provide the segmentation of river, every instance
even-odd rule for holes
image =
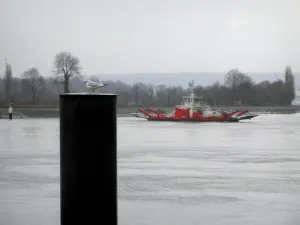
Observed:
[[[118,165],[119,225],[125,225],[197,225],[201,224],[218,225],[266,225],[299,225],[300,221],[298,214],[300,207],[300,114],[286,115],[263,115],[248,122],[236,123],[205,123],[201,124],[158,122],[151,122],[130,118],[118,118]],[[59,197],[59,119],[17,119],[12,121],[0,120],[0,225],[60,225]]]

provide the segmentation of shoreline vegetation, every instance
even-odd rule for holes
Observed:
[[[230,106],[218,106],[217,108],[221,110],[226,111],[236,110],[241,111],[247,109],[251,112],[262,114],[270,113],[273,114],[275,113],[280,114],[288,114],[300,112],[300,106],[261,106],[234,105]],[[33,106],[14,106],[14,115],[22,115],[23,118],[59,118],[59,107]],[[154,106],[149,105],[147,106],[117,106],[118,117],[125,117],[130,116],[130,113],[136,112],[138,108],[148,108],[161,109],[165,111],[172,111],[173,106]],[[1,106],[0,109],[0,118],[3,114],[2,118],[5,117],[6,119],[6,114],[8,114],[8,107]]]

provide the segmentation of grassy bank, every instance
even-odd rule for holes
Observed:
[[[218,108],[225,111],[230,110],[237,110],[241,111],[245,109],[247,109],[251,112],[262,113],[266,112],[275,113],[291,113],[300,112],[300,106],[244,106],[221,106]],[[59,116],[59,109],[57,108],[46,108],[36,107],[38,108],[29,107],[23,108],[25,107],[15,107],[14,110],[16,113],[20,113],[31,118],[58,118]],[[117,109],[119,117],[120,116],[125,116],[131,113],[136,112],[138,108],[146,108],[148,107],[153,108],[157,108],[168,111],[173,109],[173,107],[155,106],[147,106],[135,107],[131,106],[129,107],[118,107]],[[6,114],[7,112],[7,108],[0,108],[0,113]]]

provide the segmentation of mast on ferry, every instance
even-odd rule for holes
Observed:
[[[192,81],[188,83],[191,90],[191,95],[190,93],[192,105],[194,106],[194,85],[195,83],[193,79]]]

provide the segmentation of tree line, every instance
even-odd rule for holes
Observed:
[[[52,107],[58,105],[59,99],[59,94],[73,92],[87,92],[86,88],[82,81],[83,77],[82,69],[79,59],[68,52],[61,52],[54,56],[53,67],[53,77],[45,77],[39,72],[38,68],[33,67],[26,70],[19,77],[13,77],[12,67],[7,61],[6,63],[4,76],[0,78],[0,105],[4,106],[11,102],[16,105],[40,105]],[[268,81],[268,80],[256,83],[246,74],[237,69],[233,69],[224,75],[224,83],[216,82],[209,86],[204,86],[198,85],[194,87],[194,91],[197,96],[203,96],[210,105],[232,105],[237,104],[263,106],[275,105],[278,106],[289,106],[295,97],[295,85],[294,76],[290,66],[286,66],[284,79],[279,79],[273,82]],[[170,86],[165,84],[157,85],[141,83],[136,83],[132,85],[119,81],[103,81],[109,84],[97,92],[106,92],[118,94],[118,105],[123,106],[137,105],[140,106],[154,105],[159,106],[168,106],[180,104],[182,97],[189,94],[190,90],[181,86]],[[91,80],[97,80],[96,77],[90,77]]]

